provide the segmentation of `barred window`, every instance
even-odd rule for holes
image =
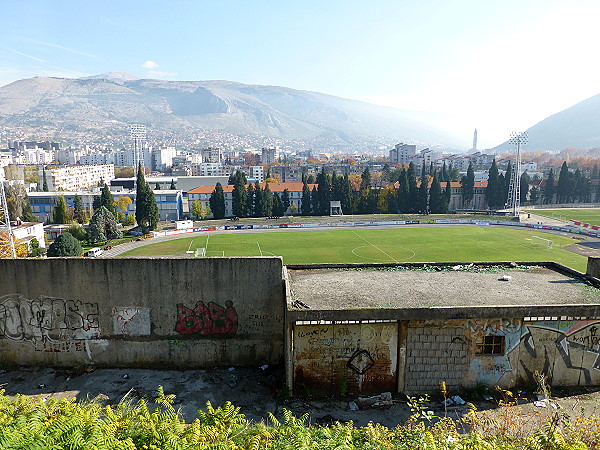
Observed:
[[[489,335],[484,337],[478,344],[476,354],[492,355],[504,355],[505,351],[505,336]]]

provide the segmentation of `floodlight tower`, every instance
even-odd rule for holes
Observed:
[[[14,238],[11,227],[9,214],[4,187],[4,178],[0,168],[0,233],[0,249],[9,247],[12,258],[16,258],[16,253],[14,243]]]
[[[521,146],[526,144],[528,139],[527,132],[512,132],[509,143],[516,145],[515,165],[512,174],[509,188],[508,201],[509,208],[512,208],[512,213],[514,217],[519,217],[520,203],[520,188],[521,166]]]
[[[130,124],[130,135],[133,141],[134,145],[134,176],[137,176],[137,172],[140,160],[140,152],[143,147],[143,143],[146,138],[146,126],[139,124]]]

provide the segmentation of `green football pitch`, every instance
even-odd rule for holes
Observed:
[[[170,240],[144,246],[128,251],[120,256],[183,255],[191,251],[208,257],[249,256],[282,256],[285,264],[340,263],[450,262],[483,261],[555,261],[580,271],[586,271],[586,257],[561,249],[576,242],[572,237],[544,233],[539,230],[484,227],[423,227],[415,228],[377,229],[357,228],[345,230],[317,230],[273,232],[260,232],[198,233],[192,237]]]
[[[583,208],[581,209],[565,209],[543,210],[532,210],[526,211],[534,214],[563,221],[574,220],[580,221],[584,223],[588,223],[592,225],[600,225],[600,209],[587,209]]]

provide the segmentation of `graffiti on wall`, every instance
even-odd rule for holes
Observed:
[[[533,381],[533,372],[537,370],[549,375],[557,385],[564,380],[578,381],[577,384],[597,384],[600,380],[600,320],[581,320],[579,321],[544,321],[531,323],[526,326],[527,331],[523,337],[523,349],[519,355],[522,377]]]
[[[483,382],[490,385],[511,385],[517,382],[534,382],[534,372],[538,371],[548,375],[554,384],[572,385],[574,384],[587,385],[600,383],[600,320],[583,320],[523,322],[519,319],[473,319],[467,320],[452,319],[446,320],[411,321],[410,326],[421,327],[452,327],[461,326],[465,331],[465,337],[470,347],[469,378],[474,382]],[[504,354],[480,354],[476,352],[477,344],[484,336],[504,336]]]
[[[214,302],[206,304],[199,300],[193,308],[181,304],[177,304],[177,320],[175,328],[176,332],[181,334],[218,335],[233,335],[237,333],[238,323],[238,315],[231,300],[225,301],[225,307],[221,306]]]
[[[124,307],[113,307],[112,312],[113,323],[114,329],[114,333],[127,336],[147,336],[151,334],[150,313],[150,308],[131,306]]]
[[[59,342],[93,338],[99,336],[98,315],[98,304],[58,298],[44,297],[34,300],[25,299],[20,294],[0,296],[0,338],[17,341],[32,342],[37,349],[38,343],[49,342]]]

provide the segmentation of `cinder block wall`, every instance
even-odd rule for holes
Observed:
[[[41,365],[64,366],[83,365],[153,367],[208,367],[234,365],[251,365],[280,362],[283,355],[283,323],[285,300],[282,279],[282,262],[280,258],[171,258],[109,259],[53,258],[49,259],[0,259],[0,355],[4,363],[20,365]]]

